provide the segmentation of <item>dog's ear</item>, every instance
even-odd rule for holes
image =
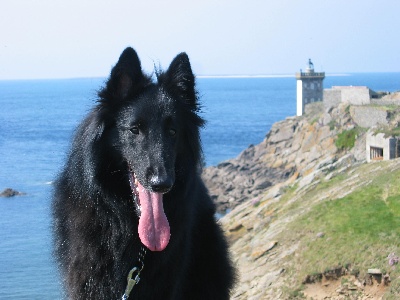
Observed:
[[[195,86],[195,77],[192,71],[189,59],[186,53],[180,53],[174,58],[164,75],[166,76],[162,79],[167,88],[168,92],[181,99],[194,110],[198,109],[197,108],[197,100]]]
[[[113,98],[122,99],[126,98],[129,94],[133,94],[143,88],[146,84],[148,78],[143,74],[140,61],[138,56],[136,52],[133,48],[129,47],[122,52],[116,65],[112,68],[110,76],[106,84],[106,86],[99,94],[102,99],[106,99]]]

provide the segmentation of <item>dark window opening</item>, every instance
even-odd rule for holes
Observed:
[[[373,160],[383,160],[383,148],[375,147],[370,147],[370,159]]]

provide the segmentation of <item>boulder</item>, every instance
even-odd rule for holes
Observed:
[[[10,188],[7,188],[0,193],[0,197],[11,197],[25,195],[25,193],[20,192]]]

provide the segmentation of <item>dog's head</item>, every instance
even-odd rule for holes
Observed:
[[[136,197],[140,215],[139,226],[139,235],[143,243],[151,250],[163,250],[169,242],[169,228],[167,219],[163,211],[163,194],[168,193],[175,185],[177,170],[185,167],[189,164],[196,169],[201,159],[201,151],[199,129],[204,122],[197,114],[199,109],[194,77],[188,57],[184,52],[176,56],[166,71],[157,73],[157,83],[152,82],[151,78],[143,73],[137,53],[131,48],[127,48],[123,52],[113,69],[105,86],[99,93],[100,99],[100,113],[108,128],[114,133],[110,135],[111,142],[126,166],[131,188]]]

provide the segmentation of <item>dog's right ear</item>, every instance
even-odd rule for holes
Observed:
[[[143,74],[140,61],[136,52],[133,48],[129,47],[122,52],[116,65],[112,69],[105,88],[99,92],[99,95],[102,100],[102,102],[112,100],[109,98],[121,100],[124,99],[128,96],[136,93],[144,87],[148,83],[148,78]]]

